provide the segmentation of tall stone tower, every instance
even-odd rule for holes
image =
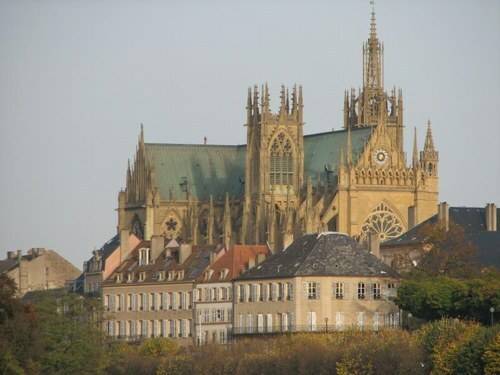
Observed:
[[[241,239],[242,243],[261,243],[266,237],[270,243],[276,241],[274,233],[277,229],[277,224],[279,211],[287,206],[297,204],[300,192],[304,179],[303,116],[303,103],[302,88],[294,86],[289,95],[289,90],[282,86],[281,90],[279,112],[271,113],[269,91],[267,84],[262,87],[260,101],[257,85],[253,90],[249,88],[247,103],[247,146],[245,168],[245,189]]]

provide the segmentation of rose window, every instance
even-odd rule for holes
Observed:
[[[170,239],[177,238],[180,230],[180,226],[178,222],[178,220],[175,216],[171,215],[166,220],[164,226],[164,232],[166,237]]]
[[[380,241],[385,241],[399,236],[405,231],[401,221],[387,205],[381,203],[366,219],[361,230],[361,239],[366,240],[369,233],[376,233],[379,237]]]

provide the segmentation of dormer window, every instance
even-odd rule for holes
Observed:
[[[168,274],[168,281],[170,281],[174,280],[175,274],[175,272],[173,271],[169,271]]]
[[[179,280],[183,280],[184,278],[184,271],[182,270],[180,271],[178,271],[177,275],[177,279]]]
[[[115,279],[116,283],[118,283],[122,282],[122,275],[121,273],[117,273]]]
[[[165,280],[165,271],[159,271],[157,275],[157,277],[158,281],[162,281]]]
[[[139,275],[139,281],[144,281],[146,278],[146,272],[140,272]]]
[[[141,266],[148,265],[150,262],[150,249],[148,248],[143,248],[139,249],[139,265]]]
[[[222,280],[224,280],[227,276],[229,272],[230,271],[226,268],[222,270],[221,270],[219,275],[219,279]]]
[[[134,274],[135,273],[132,272],[128,273],[127,278],[127,282],[133,282],[134,278]]]

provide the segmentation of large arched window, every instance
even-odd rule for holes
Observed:
[[[270,181],[271,185],[292,185],[294,176],[293,159],[292,146],[288,137],[286,137],[284,133],[280,133],[274,140],[271,146],[270,153]]]

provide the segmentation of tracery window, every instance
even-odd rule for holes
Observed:
[[[381,241],[385,241],[389,239],[397,237],[404,232],[404,228],[402,222],[386,204],[380,203],[366,219],[361,230],[361,239],[366,240],[370,232],[378,235]]]
[[[285,135],[284,133],[280,133],[274,140],[271,146],[270,153],[270,181],[271,185],[291,185],[293,182],[294,173],[293,168],[293,158],[292,145],[289,139]]]
[[[141,222],[138,216],[136,215],[135,215],[132,222],[131,228],[131,232],[138,237],[138,238],[143,239],[144,237],[143,227]]]
[[[179,220],[175,214],[171,213],[167,216],[167,217],[164,223],[164,233],[166,238],[170,239],[174,239],[178,237],[180,233],[181,227],[180,223],[179,225]]]

